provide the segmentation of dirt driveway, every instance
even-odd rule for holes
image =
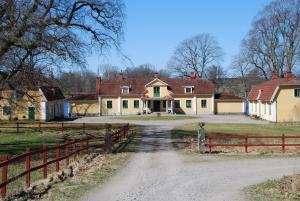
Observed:
[[[146,126],[141,143],[138,148],[138,152],[134,155],[127,165],[103,186],[95,189],[86,197],[82,200],[95,201],[130,201],[134,200],[139,201],[190,201],[194,200],[209,201],[216,201],[220,200],[225,201],[240,200],[244,200],[243,188],[263,181],[270,178],[275,178],[294,173],[300,165],[300,158],[253,159],[235,160],[230,160],[214,156],[204,156],[200,159],[181,155],[174,151],[171,143],[170,132],[172,126],[160,125],[154,126]]]

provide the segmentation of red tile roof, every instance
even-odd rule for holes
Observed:
[[[58,100],[65,99],[65,98],[60,88],[59,87],[47,86],[41,86],[40,88],[44,95],[48,102],[49,101]]]
[[[276,79],[263,82],[260,84],[253,86],[248,96],[248,98],[250,101],[259,100],[264,102],[268,102],[271,101],[273,95],[277,87],[284,86],[300,86],[300,80],[288,80],[284,78],[279,78],[281,79]],[[260,92],[260,96],[259,94]]]
[[[215,99],[226,100],[241,100],[242,98],[236,95],[231,93],[226,93],[225,92],[221,93],[215,94]]]
[[[120,95],[123,86],[129,86],[130,90],[128,95],[143,95],[146,90],[146,89],[145,85],[150,82],[154,80],[156,78],[135,78],[133,79],[127,79],[119,80],[121,79],[107,80],[102,80],[101,82],[100,91],[100,95]],[[160,78],[158,79],[168,84],[168,90],[173,93],[177,95],[180,94],[185,94],[184,87],[185,86],[194,86],[194,90],[193,93],[196,94],[214,94],[215,90],[215,87],[213,83],[207,80],[200,79],[196,79],[192,80],[190,79],[176,78]]]
[[[79,100],[97,100],[98,98],[97,94],[93,93],[95,94],[81,94],[73,96],[67,99],[70,101]]]

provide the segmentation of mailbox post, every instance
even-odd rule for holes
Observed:
[[[200,127],[198,131],[198,152],[202,151],[201,152],[203,151],[201,150],[205,150],[205,139],[206,135],[205,130],[204,128],[205,124],[204,122],[201,122],[198,124]]]
[[[112,153],[112,148],[113,150],[112,143],[112,134],[111,125],[107,124],[109,125],[106,125],[106,130],[105,139],[105,143],[106,153]]]

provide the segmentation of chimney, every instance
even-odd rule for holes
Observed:
[[[196,78],[196,73],[195,72],[191,72],[189,78],[190,76],[190,80],[195,80]]]
[[[153,78],[159,78],[159,73],[155,72],[153,76],[155,77]]]
[[[292,72],[286,72],[284,75],[284,79],[289,81],[290,80],[294,79],[293,78]]]
[[[270,79],[275,80],[279,78],[277,73],[273,72],[272,73],[272,78]]]
[[[100,94],[101,84],[101,77],[96,77],[96,94],[99,95]]]
[[[122,72],[120,72],[118,76],[119,81],[120,80],[124,80],[125,78],[124,73]]]

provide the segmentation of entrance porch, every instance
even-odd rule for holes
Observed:
[[[143,100],[143,114],[149,114],[153,112],[165,112],[169,114],[173,114],[173,100]]]

